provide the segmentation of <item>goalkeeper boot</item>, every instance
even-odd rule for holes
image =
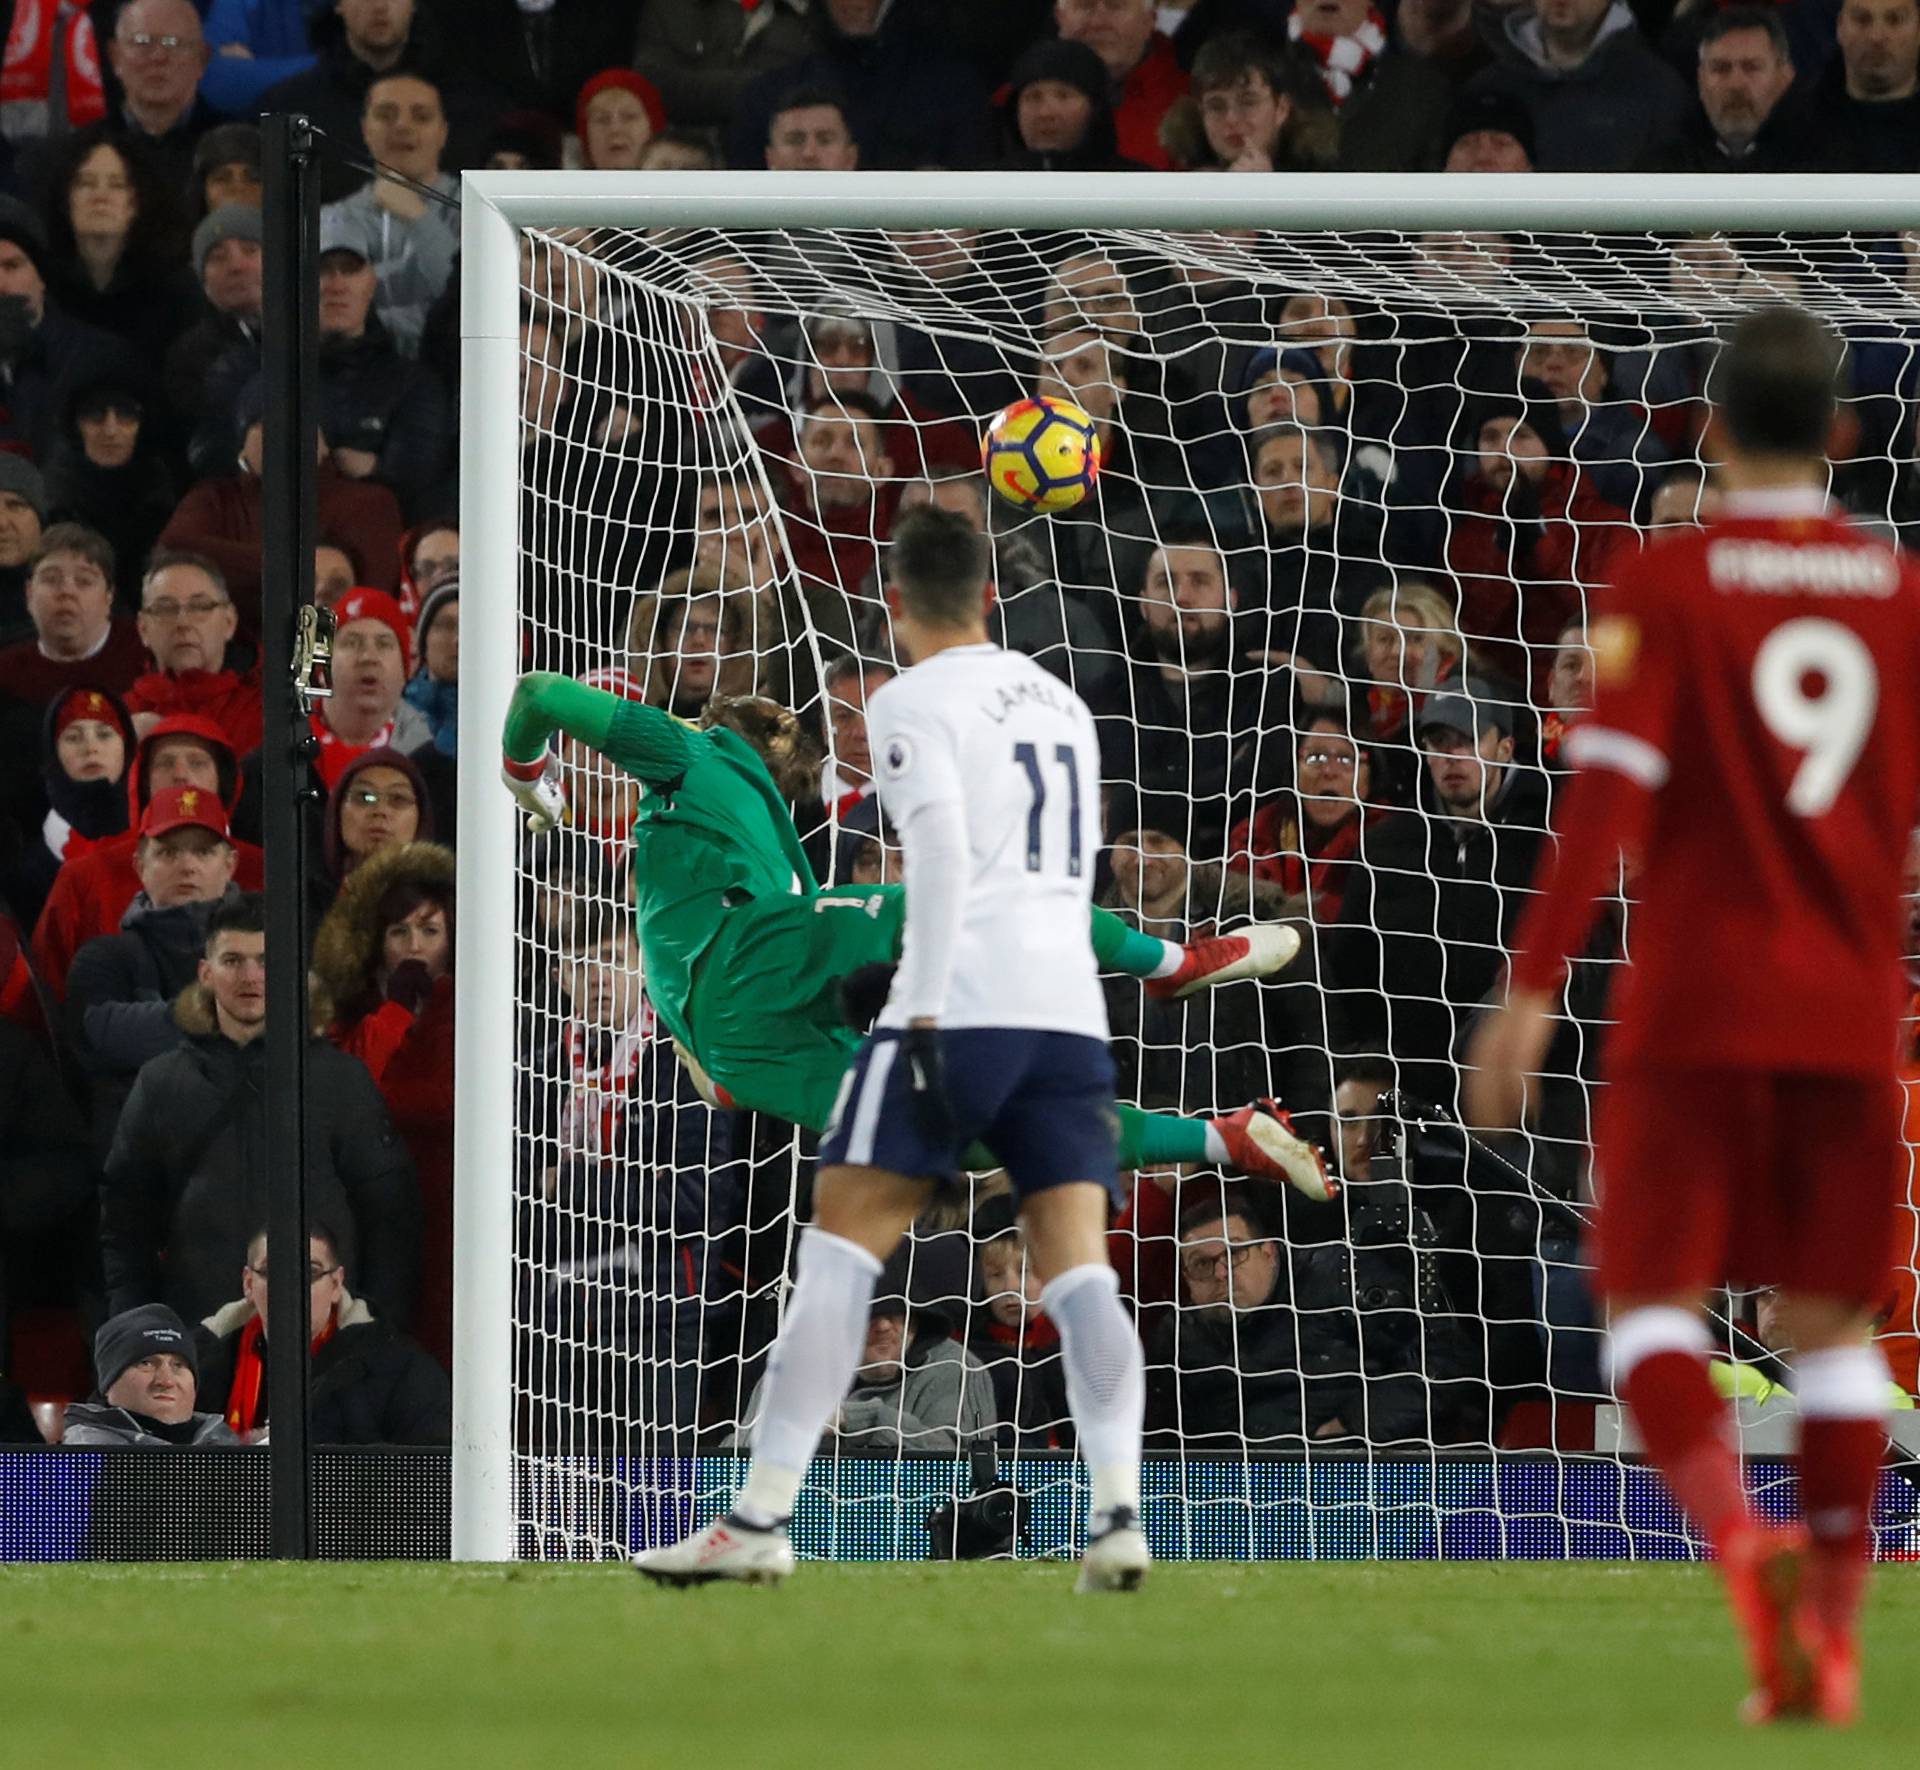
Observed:
[[[1149,996],[1161,1000],[1177,1000],[1202,989],[1234,981],[1270,975],[1288,966],[1300,952],[1302,938],[1296,929],[1283,923],[1249,924],[1224,935],[1187,943],[1179,969],[1165,977],[1145,980],[1144,988]]]
[[[1209,1121],[1210,1127],[1219,1135],[1234,1166],[1249,1176],[1288,1183],[1307,1197],[1322,1203],[1338,1196],[1339,1187],[1328,1172],[1322,1151],[1295,1132],[1289,1114],[1271,1098]]]
[[[786,1528],[755,1529],[728,1514],[693,1536],[671,1546],[644,1552],[634,1559],[635,1570],[661,1584],[683,1587],[721,1581],[770,1586],[780,1584],[794,1569],[794,1556]]]
[[[1108,1516],[1105,1528],[1089,1538],[1074,1591],[1078,1594],[1139,1589],[1151,1564],[1151,1555],[1133,1508],[1118,1506]]]
[[[1745,1639],[1754,1688],[1742,1708],[1743,1718],[1756,1725],[1812,1715],[1815,1692],[1815,1656],[1805,1596],[1807,1540],[1804,1531],[1754,1523],[1741,1526],[1727,1543],[1720,1557],[1720,1569],[1737,1622]]]

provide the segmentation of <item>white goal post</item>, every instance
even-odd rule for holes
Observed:
[[[521,1553],[523,1521],[516,1516],[514,1353],[516,1091],[517,812],[498,782],[498,740],[521,656],[523,236],[573,230],[1003,230],[1102,236],[1141,252],[1233,253],[1226,236],[1252,232],[1255,258],[1289,236],[1322,241],[1341,262],[1329,279],[1385,302],[1416,273],[1418,235],[1598,236],[1647,244],[1651,236],[1768,236],[1791,258],[1791,235],[1897,235],[1920,227],[1920,177],[1516,175],[1468,176],[885,173],[482,173],[465,175],[462,202],[461,573],[468,611],[461,656],[455,1242],[453,1550],[456,1559],[509,1560]],[[1826,312],[1867,317],[1890,310],[1889,332],[1920,339],[1920,300],[1908,289],[1864,292],[1838,273],[1822,282]],[[1514,284],[1496,290],[1443,266],[1421,297],[1471,311],[1512,303]],[[1701,296],[1700,312],[1726,313],[1768,286],[1762,281]],[[1614,300],[1652,274],[1629,255],[1615,261]],[[1578,275],[1537,292],[1540,311],[1577,302]],[[1260,274],[1282,277],[1278,256]]]

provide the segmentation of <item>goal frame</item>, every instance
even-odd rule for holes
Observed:
[[[519,232],[560,227],[1155,229],[1251,228],[1290,232],[1428,231],[1666,233],[1899,231],[1920,226],[1920,175],[1649,175],[1588,174],[1219,176],[1056,172],[1036,177],[985,172],[759,172],[468,172],[462,179],[461,573],[473,608],[489,611],[463,632],[459,763],[458,964],[455,1144],[453,1558],[494,1562],[518,1558],[512,1446],[512,1146],[514,971],[500,960],[515,935],[515,807],[497,782],[497,743],[516,676],[516,610],[519,532]]]

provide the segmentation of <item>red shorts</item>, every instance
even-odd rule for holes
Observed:
[[[1892,1266],[1897,1206],[1904,1194],[1908,1162],[1901,1139],[1902,1093],[1892,1075],[1882,1078],[1703,1070],[1628,1075],[1602,1088],[1596,1115],[1594,1168],[1600,1208],[1590,1238],[1598,1292],[1611,1297],[1656,1297],[1717,1286],[1777,1286],[1876,1306],[1887,1291]]]

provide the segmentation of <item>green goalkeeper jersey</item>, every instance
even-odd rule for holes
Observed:
[[[586,744],[647,786],[632,831],[636,909],[649,1000],[672,1034],[690,1049],[698,1049],[689,1024],[687,1003],[697,962],[719,933],[730,910],[753,900],[817,891],[818,886],[785,803],[763,762],[747,742],[726,728],[703,730],[661,711],[548,672],[523,676],[512,699],[503,738],[505,753],[516,762],[537,761],[556,729]]]

